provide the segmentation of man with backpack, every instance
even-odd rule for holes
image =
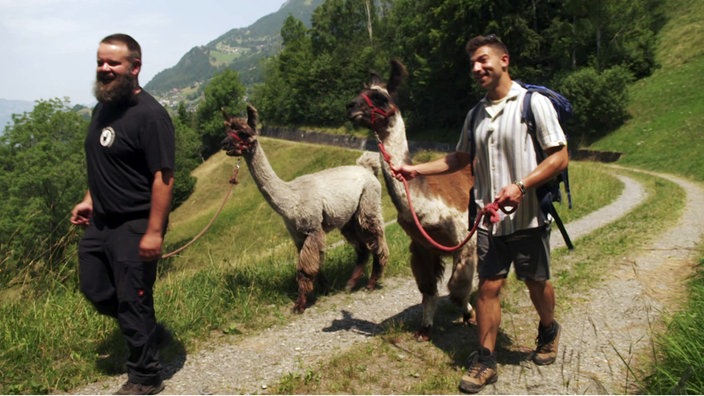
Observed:
[[[466,49],[471,61],[472,75],[480,87],[486,91],[486,95],[467,115],[456,151],[438,160],[414,165],[404,165],[392,169],[398,178],[410,179],[420,174],[436,174],[456,171],[471,162],[474,175],[473,202],[478,212],[493,202],[511,214],[501,213],[502,218],[496,223],[483,222],[477,231],[477,243],[479,286],[476,304],[479,347],[471,356],[468,371],[461,379],[459,386],[463,392],[475,393],[498,379],[495,345],[501,320],[500,293],[512,263],[517,277],[527,285],[531,300],[539,316],[537,346],[531,359],[538,365],[552,364],[557,356],[560,328],[554,316],[555,294],[550,280],[550,218],[541,211],[537,188],[554,178],[568,167],[568,157],[566,137],[561,127],[554,107],[548,98],[539,94],[531,94],[530,104],[535,120],[535,134],[529,134],[527,123],[522,118],[523,100],[528,91],[509,76],[509,53],[503,42],[494,35],[473,37],[467,44]],[[533,144],[534,137],[546,155],[540,162]]]

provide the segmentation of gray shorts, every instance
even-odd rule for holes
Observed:
[[[507,278],[511,263],[513,263],[517,278],[522,281],[527,280],[542,281],[550,279],[550,248],[549,244],[550,230],[547,226],[519,231],[507,236],[492,236],[487,230],[477,229],[478,274],[480,279]]]

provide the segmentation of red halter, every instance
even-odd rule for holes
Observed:
[[[361,94],[362,97],[366,102],[370,109],[371,114],[370,115],[370,121],[373,128],[376,122],[384,118],[387,118],[393,115],[396,111],[396,107],[392,105],[390,110],[386,111],[374,105],[370,98],[365,94]],[[375,119],[375,115],[379,114],[383,118],[379,119]]]
[[[228,135],[234,139],[236,141],[238,149],[242,151],[249,150],[253,147],[253,142],[243,140],[237,133],[233,132],[228,132]]]

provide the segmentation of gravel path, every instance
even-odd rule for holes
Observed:
[[[687,192],[687,207],[674,230],[689,230],[685,233],[664,232],[649,248],[633,252],[614,267],[614,273],[607,282],[598,285],[567,313],[560,316],[562,327],[560,358],[551,366],[539,367],[527,360],[504,365],[499,357],[499,382],[484,389],[483,393],[510,394],[604,394],[627,393],[629,384],[625,361],[630,363],[634,356],[650,347],[650,332],[656,318],[667,308],[665,304],[674,291],[683,291],[683,279],[689,272],[693,258],[693,250],[702,238],[704,227],[704,191],[700,185],[669,175],[657,174],[681,185]],[[383,280],[383,288],[372,293],[359,292],[322,297],[302,315],[284,326],[269,329],[255,336],[234,338],[229,344],[220,342],[188,355],[178,367],[166,367],[166,394],[247,394],[265,393],[287,373],[300,373],[331,355],[378,334],[384,320],[420,316],[420,296],[412,278],[392,278]],[[618,176],[625,186],[623,194],[612,204],[582,219],[566,225],[571,237],[575,240],[627,214],[645,199],[644,189],[630,177]],[[126,379],[125,374],[75,390],[74,394],[102,394],[114,392]],[[529,334],[535,333],[534,325],[514,324],[510,325]],[[565,246],[557,230],[551,242],[553,247]],[[504,323],[514,320],[508,316]]]

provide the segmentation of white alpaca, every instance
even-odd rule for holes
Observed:
[[[325,248],[326,233],[334,229],[339,229],[344,237],[355,249],[358,257],[352,275],[345,286],[348,291],[354,287],[363,273],[366,262],[371,254],[373,258],[372,273],[365,288],[373,290],[388,260],[388,249],[384,233],[384,224],[381,206],[381,184],[370,169],[355,165],[332,168],[299,177],[290,181],[284,181],[279,178],[269,163],[262,147],[258,142],[256,126],[258,119],[258,112],[252,105],[247,106],[248,119],[231,117],[224,113],[227,136],[221,144],[228,156],[241,156],[245,158],[254,181],[268,203],[281,216],[299,252],[297,267],[298,297],[294,306],[294,312],[303,313],[307,304],[307,294],[313,291],[316,277],[325,288],[327,283],[319,270]]]
[[[387,163],[382,159],[382,170],[389,194],[398,212],[398,222],[410,237],[411,267],[419,290],[422,294],[423,311],[421,329],[415,334],[419,340],[429,340],[438,299],[438,283],[444,272],[442,257],[451,254],[453,258],[452,272],[448,285],[450,299],[463,309],[463,318],[466,323],[475,323],[474,312],[469,302],[476,263],[476,238],[474,237],[460,249],[452,253],[448,253],[432,246],[421,233],[413,220],[404,186],[401,182],[394,178]],[[413,207],[423,227],[434,240],[446,246],[456,246],[464,240],[468,233],[468,212],[469,190],[473,182],[470,166],[460,171],[449,174],[433,176],[419,176],[409,181],[409,189]],[[371,84],[360,93],[348,106],[348,118],[357,124],[372,130],[383,144],[395,166],[411,163],[404,122],[399,109],[394,102],[393,96],[406,73],[403,65],[393,60],[389,82],[384,84],[377,76],[373,76]]]

